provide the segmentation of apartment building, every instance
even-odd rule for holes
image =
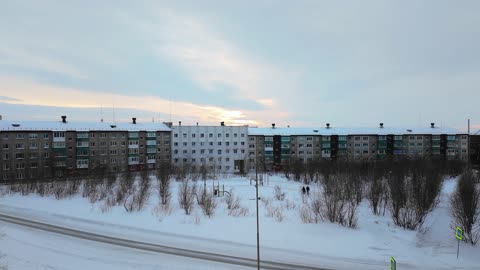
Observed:
[[[223,122],[218,126],[182,126],[180,121],[178,126],[172,126],[172,164],[177,167],[184,166],[190,166],[192,170],[199,170],[203,165],[209,172],[230,173],[243,173],[246,167],[248,148],[248,126],[226,126]]]
[[[171,163],[170,128],[164,124],[158,123],[137,123],[134,117],[130,123],[109,124],[105,123],[83,123],[67,121],[66,116],[62,116],[61,121],[55,122],[14,122],[0,121],[0,138],[2,146],[0,150],[2,164],[0,168],[3,181],[13,180],[84,175],[93,173],[133,171],[157,168],[162,163]]]
[[[395,159],[424,157],[431,158],[468,160],[469,154],[469,135],[450,128],[440,128],[431,123],[430,127],[413,129],[403,128],[386,128],[381,122],[377,128],[333,128],[328,124],[323,128],[276,128],[274,123],[271,128],[249,128],[249,169],[254,170],[256,164],[266,170],[279,170],[294,159],[304,162],[321,159],[333,160],[337,159],[348,160],[375,160],[389,158]]]

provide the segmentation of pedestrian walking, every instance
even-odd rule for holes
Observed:
[[[306,188],[307,197],[308,195],[309,197],[309,193],[310,189],[308,185]]]

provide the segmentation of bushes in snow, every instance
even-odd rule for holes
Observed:
[[[480,238],[480,188],[478,184],[476,184],[479,180],[477,176],[469,169],[462,174],[459,179],[455,191],[451,194],[450,201],[450,211],[454,221],[453,227],[460,226],[463,230],[464,241],[474,245],[477,243]]]
[[[180,184],[178,194],[178,198],[179,206],[184,210],[186,215],[190,215],[191,212],[193,208],[195,195],[196,193],[197,188],[195,184],[188,184],[188,180],[185,180]]]
[[[228,215],[233,216],[244,216],[248,215],[249,211],[249,209],[240,205],[240,199],[237,195],[236,197],[231,189],[228,194],[225,198],[225,200],[227,207]]]
[[[442,179],[436,169],[429,164],[423,162],[408,170],[393,170],[388,180],[389,194],[391,199],[389,209],[393,220],[395,224],[404,228],[412,230],[420,229],[425,220],[426,216],[431,212],[438,202],[438,197],[441,190]]]

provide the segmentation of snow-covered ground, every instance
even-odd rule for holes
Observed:
[[[271,176],[266,184],[259,188],[260,198],[270,201],[268,208],[264,202],[260,202],[261,259],[318,266],[339,269],[388,269],[390,255],[396,257],[398,269],[480,269],[480,247],[472,247],[464,243],[460,243],[460,259],[456,259],[457,242],[450,227],[451,219],[448,212],[448,194],[454,189],[455,180],[451,179],[444,182],[440,203],[427,219],[424,231],[420,232],[403,230],[393,224],[388,213],[384,216],[374,216],[365,199],[358,208],[358,230],[350,229],[326,222],[315,224],[303,224],[299,216],[299,210],[302,204],[301,189],[302,185],[279,176]],[[108,212],[102,212],[103,202],[91,204],[79,195],[59,201],[35,195],[23,196],[16,194],[8,194],[0,199],[0,213],[7,213],[68,227],[135,240],[230,255],[256,258],[255,188],[247,178],[231,177],[214,182],[225,186],[225,190],[233,189],[234,194],[241,197],[241,204],[250,210],[248,215],[237,217],[229,216],[222,198],[218,198],[218,206],[213,217],[209,218],[205,217],[198,205],[190,216],[185,215],[183,210],[179,209],[177,199],[178,183],[172,182],[172,202],[173,210],[168,215],[158,210],[158,192],[152,187],[150,200],[142,212],[127,213],[122,206],[113,207]],[[10,250],[29,250],[18,246],[19,242],[12,241],[22,234],[22,230],[4,224],[6,237],[0,241],[1,247],[9,246],[4,259],[9,265],[21,258],[25,261],[35,262],[39,258],[36,251],[16,253]],[[273,195],[274,185],[279,185],[286,196],[285,201],[276,201]],[[274,207],[281,209],[283,218],[268,217],[267,209]],[[60,252],[51,255],[52,259],[58,256],[60,261],[71,258]],[[68,262],[62,269],[76,269]],[[75,261],[84,260],[90,257],[81,255]],[[108,262],[115,262],[115,257],[109,256]],[[31,230],[30,235],[43,235]],[[208,181],[206,186],[211,188],[213,181]],[[118,257],[119,262],[127,257]],[[233,269],[230,265],[224,269]],[[202,187],[203,181],[197,182]],[[313,192],[316,186],[311,186]]]

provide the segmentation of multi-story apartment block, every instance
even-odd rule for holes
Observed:
[[[172,126],[172,139],[173,143],[172,148],[172,161],[174,166],[190,166],[194,170],[198,170],[203,166],[210,171],[225,173],[242,173],[245,171],[248,152],[248,126],[225,126],[223,122],[218,126],[182,126],[180,121],[178,126]]]
[[[134,117],[130,123],[113,124],[101,123],[79,123],[66,121],[66,116],[59,122],[14,122],[0,121],[1,160],[0,173],[3,180],[29,179],[83,175],[94,173],[132,171],[155,169],[165,165],[178,167],[187,166],[197,171],[203,168],[210,172],[227,173],[241,173],[261,167],[262,170],[280,170],[294,160],[305,162],[324,159],[359,160],[395,159],[420,157],[438,159],[453,159],[468,160],[470,152],[479,160],[480,147],[476,136],[472,136],[473,140],[471,145],[469,135],[453,129],[436,127],[432,122],[431,127],[414,129],[392,128],[385,128],[382,123],[377,128],[333,128],[328,124],[322,128],[276,128],[273,123],[271,128],[250,128],[246,126],[226,126],[222,123],[218,126],[187,126],[155,123],[137,123]]]
[[[170,164],[171,157],[170,128],[164,124],[156,123],[137,123],[134,117],[131,123],[114,124],[100,123],[79,123],[66,121],[66,117],[62,115],[62,120],[57,122],[14,122],[0,121],[0,132],[2,164],[0,168],[3,180],[32,179],[81,175],[111,171],[116,172],[131,170],[131,171],[157,168],[161,162]]]
[[[381,122],[378,128],[332,128],[329,123],[323,128],[276,128],[273,123],[271,128],[249,128],[249,169],[254,170],[256,164],[267,170],[279,170],[290,161],[298,159],[303,162],[321,159],[366,160],[373,160],[389,158],[393,159],[422,157],[431,158],[454,159],[468,160],[469,146],[469,135],[450,128],[437,128],[433,122],[429,128],[406,129],[398,128],[385,128]],[[277,144],[281,145],[280,151],[274,151]]]

